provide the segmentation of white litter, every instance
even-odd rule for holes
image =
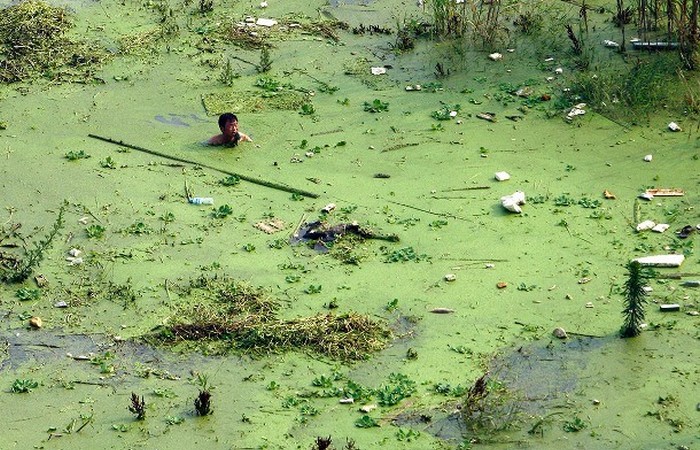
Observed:
[[[586,103],[580,103],[576,105],[568,112],[566,117],[568,120],[572,120],[575,116],[584,115],[586,112],[584,108],[586,107]]]
[[[278,22],[274,19],[261,18],[257,18],[256,25],[260,26],[271,27],[275,25],[277,25]]]
[[[493,61],[499,61],[503,59],[503,55],[501,53],[495,52],[496,53],[489,54],[488,57],[490,59]]]
[[[668,255],[657,255],[637,258],[633,260],[638,262],[643,266],[666,267],[679,267],[683,262],[685,258],[683,254],[670,254]]]
[[[612,48],[619,48],[620,46],[620,44],[614,41],[610,40],[603,40],[603,44],[605,47]]]
[[[642,199],[650,201],[654,199],[654,195],[650,193],[646,192],[641,194],[638,196],[641,200]]]
[[[636,227],[636,231],[639,231],[637,232],[653,229],[656,225],[656,223],[650,220],[645,220],[637,225]]]
[[[387,73],[387,69],[383,67],[371,67],[371,74],[374,75],[382,75]]]
[[[668,125],[668,129],[671,131],[675,132],[679,132],[683,130],[681,128],[677,123],[673,122],[670,122]]]
[[[508,180],[512,177],[505,171],[495,172],[495,179],[498,181],[503,181]]]
[[[501,197],[501,202],[503,207],[507,210],[516,213],[522,213],[520,206],[525,204],[525,193],[521,191],[517,191],[510,195]]]
[[[668,230],[670,226],[669,224],[665,224],[661,223],[663,224],[656,224],[653,228],[652,226],[651,230],[658,233],[662,233]]]
[[[554,71],[556,74],[561,75],[563,72],[563,68],[559,67],[560,68],[556,68]]]
[[[645,158],[643,158],[645,162],[651,162],[653,160],[653,156],[650,154],[647,155],[643,157]]]

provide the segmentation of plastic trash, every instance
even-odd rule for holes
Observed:
[[[214,200],[213,198],[203,197],[194,197],[189,199],[188,198],[189,203],[196,205],[212,205],[214,204]]]

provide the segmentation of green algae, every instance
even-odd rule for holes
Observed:
[[[176,40],[144,48],[165,51],[142,61],[134,54],[104,67],[105,85],[24,86],[0,91],[4,129],[0,135],[5,215],[28,230],[50,226],[64,197],[70,201],[64,232],[39,267],[49,283],[37,300],[16,299],[17,285],[2,291],[4,361],[0,381],[8,392],[16,379],[33,379],[40,385],[27,395],[2,394],[8,409],[19,413],[8,421],[0,446],[132,446],[238,448],[309,448],[318,436],[332,435],[336,447],[350,437],[361,448],[538,447],[656,448],[697,442],[694,390],[698,327],[695,317],[683,313],[699,309],[695,292],[673,279],[653,279],[647,330],[630,340],[618,339],[625,264],[633,257],[676,249],[687,254],[683,272],[698,272],[692,237],[682,242],[671,231],[700,221],[695,210],[697,149],[691,116],[680,116],[674,106],[646,116],[639,126],[622,126],[590,111],[567,124],[545,100],[524,105],[503,86],[535,86],[536,98],[569,86],[566,78],[545,82],[560,61],[568,72],[565,35],[552,32],[542,50],[520,44],[498,64],[481,53],[417,39],[413,52],[386,51],[390,36],[349,36],[340,30],[338,42],[303,34],[274,43],[272,73],[296,86],[315,87],[303,71],[340,89],[314,95],[314,116],[277,110],[241,115],[241,126],[256,141],[233,149],[205,148],[198,143],[218,131],[214,120],[202,119],[201,97],[210,92],[250,90],[259,74],[246,64],[231,88],[218,85],[219,68],[200,63],[199,59],[226,60],[225,48],[215,42],[212,54],[186,57],[190,42]],[[205,357],[197,353],[177,354],[138,343],[154,328],[172,325],[179,300],[176,289],[198,270],[207,273],[222,270],[256,286],[266,286],[280,303],[279,317],[286,320],[325,314],[332,303],[336,316],[354,312],[387,321],[398,338],[367,361],[346,364],[303,352]],[[362,223],[401,236],[401,243],[359,241],[361,256],[352,264],[287,244],[295,225],[312,220],[331,201],[339,221]],[[501,404],[521,413],[505,433],[467,434],[459,414],[449,414],[458,403],[433,390],[436,383],[470,386],[488,369],[507,390]],[[86,137],[97,132],[217,167],[229,168],[322,193],[320,199],[297,200],[263,186],[219,184],[222,175],[196,165],[172,167],[149,155],[121,152]],[[158,27],[139,5],[101,4],[83,3],[78,22],[127,33],[129,23]],[[379,427],[358,428],[363,388],[380,389],[394,372],[416,383],[411,396],[367,414]],[[342,5],[330,12],[353,25],[383,22],[391,28],[394,2]],[[335,372],[354,388],[355,405],[338,404],[340,397],[298,396]],[[211,208],[186,204],[181,192],[185,179],[196,192],[234,210],[226,219],[214,219]],[[199,390],[197,374],[209,375],[213,415],[197,417],[193,404]],[[647,186],[685,188],[686,196],[636,203],[635,197]],[[523,215],[506,214],[498,200],[520,188],[528,195]],[[236,3],[226,14],[280,17],[287,6],[272,3],[267,11]],[[636,216],[672,225],[667,234],[636,233]],[[131,391],[143,395],[148,408],[146,420],[135,422],[128,409]],[[254,227],[257,221],[276,216],[289,226],[269,236]],[[434,83],[437,62],[450,72],[437,89],[406,91],[403,86]],[[388,111],[368,115],[362,102],[376,98],[391,105]],[[457,118],[437,122],[430,113],[459,103]],[[83,250],[84,264],[70,266],[65,258],[73,247]],[[427,256],[401,264],[383,262],[393,254]],[[656,303],[682,303],[682,313],[662,313]],[[30,331],[25,321],[34,314],[43,318],[44,328]],[[551,329],[562,326],[570,333],[567,341],[550,338]],[[513,175],[509,182],[495,183],[492,174],[505,169]],[[483,110],[497,113],[494,124],[475,118]],[[390,65],[387,77],[370,75],[369,68]],[[103,226],[101,239],[88,237],[85,227]],[[68,161],[65,153],[82,151],[93,158]],[[346,61],[357,61],[355,75],[343,75]],[[670,120],[681,123],[684,133],[666,132]],[[178,17],[182,39],[189,39],[184,17]],[[259,52],[240,50],[242,58],[255,61]],[[109,156],[116,162],[114,170],[99,166]],[[429,314],[433,308],[450,308],[454,314]],[[501,119],[514,113],[524,117],[519,123]],[[572,200],[568,206],[555,204],[561,195]],[[615,193],[615,201],[602,198],[605,189]],[[543,63],[550,54],[562,59]],[[53,307],[63,299],[69,308]],[[308,287],[323,287],[316,295]]]

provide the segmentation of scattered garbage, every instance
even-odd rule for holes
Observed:
[[[563,74],[563,68],[559,67],[554,70],[555,74],[559,75]]]
[[[266,1],[262,1],[259,6],[260,6],[261,9],[267,8],[268,6],[268,2]]]
[[[493,61],[499,61],[503,59],[503,55],[501,53],[495,52],[496,53],[489,54],[488,57],[490,59]]]
[[[29,325],[33,328],[39,329],[43,326],[43,322],[41,318],[37,316],[34,316],[29,319]]]
[[[686,238],[695,231],[694,227],[690,225],[686,225],[680,230],[676,232],[677,237],[684,239]]]
[[[669,197],[684,196],[684,190],[675,188],[650,188],[644,192],[653,196],[664,197]]]
[[[566,118],[568,120],[573,120],[573,118],[580,115],[584,115],[586,112],[584,108],[586,107],[586,103],[580,103],[571,108],[571,110],[567,113]]]
[[[75,257],[77,257],[82,253],[81,250],[80,250],[76,248],[73,248],[68,252],[70,256]]]
[[[495,113],[487,112],[481,112],[476,115],[477,118],[492,122],[496,122]]]
[[[649,154],[647,155],[645,155],[643,159],[644,159],[645,162],[651,162],[653,159],[653,155]]]
[[[675,132],[679,132],[683,130],[681,128],[677,123],[673,122],[670,122],[668,125],[668,129],[671,131]]]
[[[343,398],[339,399],[339,403],[342,404],[353,404],[354,402],[354,398],[350,397],[346,397],[348,398]]]
[[[285,224],[282,220],[275,218],[265,221],[257,222],[254,227],[268,234],[272,234],[280,231],[284,229]]]
[[[215,203],[214,202],[213,198],[205,197],[193,197],[188,199],[189,204],[200,205],[212,205]]]
[[[274,19],[262,18],[258,18],[255,25],[267,27],[271,27],[275,25],[277,25],[278,22]]]
[[[336,209],[336,204],[334,203],[329,203],[323,208],[322,208],[321,212],[328,214],[329,213]]]
[[[604,198],[607,199],[616,199],[616,198],[615,194],[614,194],[608,190],[604,190],[603,195]]]
[[[671,225],[662,223],[660,224],[656,224],[653,228],[652,226],[651,230],[658,233],[662,233],[668,230],[670,226]]]
[[[511,177],[508,173],[504,171],[500,171],[495,173],[495,179],[498,181],[505,181],[510,179]]]
[[[649,230],[656,226],[656,222],[649,220],[645,220],[637,225],[635,230],[639,232]]]
[[[439,307],[441,308],[435,308],[429,311],[432,313],[439,314],[450,314],[455,312],[455,310],[448,308],[443,308]]]
[[[647,200],[649,201],[653,200],[654,196],[654,195],[648,192],[645,192],[637,196],[641,199]]]
[[[620,46],[620,44],[612,40],[603,40],[603,45],[608,48],[619,48]]]
[[[520,206],[525,204],[525,193],[521,191],[517,191],[510,195],[505,196],[501,197],[501,202],[503,207],[507,210],[516,213],[522,213]]]
[[[444,276],[445,281],[452,282],[456,280],[456,275],[452,273],[449,273]]]
[[[564,339],[568,338],[568,336],[566,332],[563,328],[559,327],[558,327],[553,330],[552,335],[560,339]]]
[[[659,308],[661,312],[673,312],[680,311],[680,305],[678,304],[661,304],[660,303]]]
[[[700,287],[700,280],[689,280],[682,283],[681,286],[688,287]]]
[[[668,254],[666,255],[657,255],[635,258],[633,261],[639,262],[642,266],[655,267],[678,267],[684,262],[685,256],[682,254]]]
[[[374,75],[382,75],[387,73],[387,69],[384,67],[371,67],[371,74]]]
[[[52,305],[56,308],[66,308],[68,307],[68,303],[62,300],[57,302]]]
[[[422,86],[419,84],[415,84],[417,85],[407,85],[405,88],[406,91],[420,91],[422,90]]]

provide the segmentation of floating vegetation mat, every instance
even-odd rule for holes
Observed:
[[[308,102],[308,95],[298,92],[286,90],[276,92],[262,91],[241,91],[204,94],[202,98],[206,112],[210,115],[217,115],[230,111],[238,113],[245,112],[257,112],[270,109],[287,110],[295,110],[301,108],[302,105]]]
[[[262,288],[258,288],[223,277],[216,276],[209,278],[203,276],[192,281],[188,287],[181,289],[181,298],[186,301],[178,309],[174,323],[157,329],[148,339],[156,342],[173,344],[192,343],[199,350],[219,354],[232,350],[250,351],[258,354],[294,350],[310,351],[336,359],[349,361],[366,359],[373,353],[385,348],[391,338],[391,332],[385,325],[360,314],[352,313],[337,315],[330,313],[286,320],[278,318],[279,302],[267,294]]]
[[[106,58],[107,54],[104,50],[90,43],[68,39],[64,35],[73,25],[69,16],[63,8],[53,7],[41,1],[35,0],[26,0],[0,10],[0,82],[8,83],[44,77],[56,81],[86,81],[93,77],[95,68]]]

